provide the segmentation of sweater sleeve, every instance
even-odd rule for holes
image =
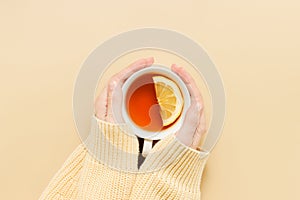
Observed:
[[[139,146],[138,141],[136,137],[132,132],[130,128],[125,124],[116,124],[107,122],[99,119],[93,116],[90,134],[84,143],[89,153],[94,159],[103,164],[110,167],[121,170],[126,171],[138,171],[137,164],[138,150]]]
[[[40,200],[48,199],[55,200],[62,200],[79,199],[83,196],[103,195],[101,196],[109,195],[113,197],[118,196],[123,196],[117,199],[125,199],[124,196],[129,196],[130,189],[124,189],[130,187],[133,182],[135,176],[125,174],[121,172],[117,172],[111,168],[135,171],[137,171],[137,164],[138,142],[135,136],[130,134],[131,132],[125,124],[114,124],[100,120],[93,116],[92,119],[91,128],[87,138],[79,145],[67,159],[62,166],[54,176],[40,197]],[[104,188],[108,188],[106,191],[117,186],[118,185],[117,190],[113,194],[103,191]],[[104,172],[102,173],[116,178],[110,178],[106,179],[107,176],[99,176],[98,172]],[[99,186],[99,190],[95,191],[89,189],[95,188],[94,185]],[[116,192],[123,190],[127,190],[123,192]],[[116,180],[120,183],[116,184]]]
[[[184,145],[174,136],[174,135],[164,139],[157,143],[152,152],[147,157],[141,168],[141,172],[143,172],[137,179],[132,193],[131,198],[136,200],[143,199],[152,199],[156,200],[163,199],[181,199],[200,200],[200,187],[203,170],[208,157],[209,153],[202,151],[198,151]]]
[[[68,158],[59,170],[52,179],[48,185],[45,189],[40,197],[40,200],[48,199],[55,200],[75,199],[77,198],[78,190],[78,182],[80,177],[80,173],[83,166],[84,160],[87,152],[83,144],[80,144],[73,152]]]
[[[130,134],[130,131],[128,131],[126,125],[122,124],[115,124],[103,121],[93,117],[92,122],[92,127],[89,135],[85,142],[84,142],[88,151],[84,163],[79,182],[79,190],[77,199],[93,200],[104,199],[128,200],[136,177],[136,173],[127,173],[137,171],[138,142],[135,136]]]
[[[166,138],[158,142],[147,156],[144,162],[139,169],[137,168],[138,142],[136,138],[126,126],[121,124],[114,124],[99,120],[93,116],[91,130],[88,137],[72,154],[57,173],[43,193],[40,199],[59,199],[63,200],[74,199],[127,199],[138,200],[183,199],[200,200],[200,185],[202,173],[204,166],[209,154],[206,152],[194,150],[184,145],[173,135]]]

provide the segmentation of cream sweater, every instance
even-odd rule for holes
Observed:
[[[173,135],[166,138],[158,142],[154,147],[141,166],[138,169],[138,158],[139,148],[137,139],[126,125],[109,123],[92,117],[92,127],[89,135],[85,142],[79,145],[66,161],[51,181],[42,194],[40,199],[71,200],[79,199],[80,200],[86,199],[91,200],[104,199],[121,200],[154,200],[167,199],[200,200],[200,186],[203,169],[209,153],[201,151],[194,150],[184,145]]]

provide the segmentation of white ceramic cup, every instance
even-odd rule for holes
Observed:
[[[122,88],[123,95],[122,110],[122,115],[124,120],[130,127],[134,134],[141,138],[145,139],[144,145],[145,153],[143,149],[143,154],[147,154],[147,152],[151,150],[152,146],[152,140],[158,140],[162,139],[171,134],[175,134],[179,129],[182,125],[187,111],[190,105],[190,95],[188,90],[185,84],[181,78],[169,68],[163,66],[157,65],[152,65],[152,66],[144,68],[136,72],[127,79],[124,84]],[[136,80],[140,77],[147,74],[154,74],[161,75],[175,82],[179,88],[181,92],[183,99],[184,103],[183,108],[181,114],[177,120],[169,127],[165,129],[158,131],[154,132],[146,130],[139,126],[135,124],[135,123],[131,118],[126,107],[127,103],[127,93],[129,89]]]
[[[183,123],[185,116],[187,110],[190,105],[190,94],[185,84],[181,78],[175,73],[168,68],[161,66],[156,65],[152,65],[152,66],[142,69],[136,72],[127,79],[124,84],[122,88],[123,93],[123,97],[122,113],[125,123],[131,126],[134,133],[139,137],[151,140],[157,140],[162,139],[168,135],[175,133],[180,128]],[[126,107],[126,102],[127,100],[126,95],[128,90],[136,80],[139,77],[148,74],[156,74],[161,75],[175,82],[179,88],[181,92],[184,102],[182,112],[181,114],[174,124],[166,129],[160,131],[154,132],[149,131],[137,126],[131,118]]]

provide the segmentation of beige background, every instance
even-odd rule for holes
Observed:
[[[223,77],[227,96],[227,117],[222,137],[209,159],[203,178],[202,193],[203,200],[300,199],[299,189],[300,185],[300,129],[298,125],[300,110],[300,63],[299,59],[300,45],[300,4],[297,0],[276,1],[272,0],[250,1],[233,0],[219,1],[168,1],[83,1],[40,1],[16,1],[0,0],[0,90],[1,94],[0,107],[0,156],[1,160],[0,171],[0,199],[37,199],[42,191],[70,153],[80,142],[74,126],[72,112],[72,95],[73,85],[81,64],[91,50],[103,41],[115,34],[135,28],[147,26],[163,27],[176,30],[185,34],[202,44],[216,64]]]

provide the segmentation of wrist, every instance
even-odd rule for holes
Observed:
[[[137,162],[136,158],[138,154],[138,142],[136,136],[132,134],[129,128],[126,124],[117,124],[98,119],[95,114],[92,118],[92,123],[90,131],[88,137],[84,143],[86,146],[90,154],[98,161],[104,164],[112,167],[117,169],[128,170],[136,170]]]

